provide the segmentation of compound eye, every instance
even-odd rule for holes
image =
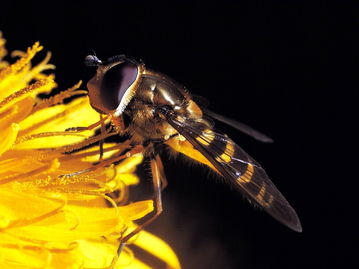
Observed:
[[[103,104],[108,110],[114,110],[119,107],[120,104],[127,104],[129,100],[125,100],[126,98],[130,98],[131,95],[127,92],[136,79],[138,72],[137,65],[133,63],[129,62],[123,62],[123,63],[116,65],[111,68],[105,73],[101,84],[100,93]]]

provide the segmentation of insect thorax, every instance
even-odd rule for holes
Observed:
[[[161,77],[155,76],[144,76],[141,81],[134,97],[125,110],[124,113],[125,124],[133,142],[138,143],[142,143],[145,141],[152,140],[165,141],[178,132],[175,129],[171,127],[163,116],[157,113],[157,108],[162,107],[166,107],[173,110],[177,115],[189,117],[188,104],[190,103],[189,96],[183,88],[168,80],[164,81]]]

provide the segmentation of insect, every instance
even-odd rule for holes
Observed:
[[[295,211],[271,181],[262,167],[226,135],[215,130],[211,118],[227,123],[256,138],[265,142],[269,142],[269,138],[247,126],[226,118],[215,113],[201,108],[187,90],[172,79],[163,74],[146,68],[144,64],[124,55],[115,56],[103,62],[93,55],[88,55],[85,60],[85,65],[97,67],[96,74],[87,84],[91,106],[99,113],[109,115],[119,134],[125,134],[129,136],[131,147],[130,152],[142,152],[150,161],[154,191],[154,197],[155,213],[152,218],[121,240],[123,244],[143,227],[153,221],[162,211],[161,192],[167,183],[159,153],[164,146],[168,147],[187,156],[192,159],[208,166],[241,192],[248,200],[262,208],[280,222],[297,232],[301,232],[302,228],[298,217]]]

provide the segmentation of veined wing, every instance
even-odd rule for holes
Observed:
[[[209,115],[211,117],[228,125],[248,135],[261,142],[268,143],[273,143],[273,139],[272,139],[266,135],[243,123],[224,116],[214,112],[207,109],[205,109],[205,114]]]
[[[302,232],[300,221],[295,211],[269,178],[263,168],[252,158],[226,135],[212,130],[204,123],[191,120],[177,120],[174,115],[168,114],[166,116],[170,125],[174,128],[192,144],[196,150],[206,157],[213,166],[218,170],[220,174],[239,190],[248,200],[261,207],[272,216],[279,221],[290,228],[298,232]]]

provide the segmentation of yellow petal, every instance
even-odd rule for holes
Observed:
[[[41,245],[29,241],[25,241],[2,233],[0,235],[0,268],[39,268],[81,268],[84,259],[82,254],[82,250],[74,243],[70,244],[71,245],[65,244],[57,248],[49,244]]]
[[[37,42],[30,48],[28,48],[27,53],[15,63],[8,67],[1,70],[0,75],[0,81],[1,81],[9,77],[10,77],[10,75],[15,73],[21,70],[26,65],[27,65],[36,54],[38,52],[44,47],[40,46],[39,42]]]
[[[64,130],[74,127],[96,126],[100,116],[91,106],[87,97],[74,99],[73,96],[85,94],[84,90],[78,90],[80,83],[70,89],[45,100],[37,99],[38,94],[51,91],[55,86],[54,76],[41,73],[47,69],[53,69],[54,65],[48,64],[50,53],[34,68],[30,62],[33,57],[42,47],[37,43],[25,53],[18,51],[12,54],[20,59],[15,64],[9,64],[1,59],[7,53],[4,47],[5,41],[0,34],[0,129],[1,134],[0,151],[0,268],[77,268],[107,268],[148,269],[152,267],[135,258],[130,245],[124,249],[115,265],[120,235],[124,236],[137,227],[133,221],[144,217],[154,211],[153,200],[142,201],[123,206],[117,206],[126,200],[129,185],[138,184],[139,178],[134,174],[138,164],[143,161],[143,155],[139,154],[111,164],[111,158],[128,147],[128,143],[118,144],[105,143],[103,161],[94,166],[99,159],[98,145],[92,148],[87,146],[99,141],[100,136],[94,136],[94,130],[78,133]],[[145,232],[129,240],[168,264],[167,268],[180,268],[179,262],[169,246],[159,239]],[[96,168],[84,173],[75,173],[90,167]],[[74,100],[63,105],[63,100],[68,98]],[[73,176],[59,176],[70,174]],[[30,81],[36,81],[30,85]]]
[[[115,269],[124,269],[122,268],[129,269],[151,269],[153,268],[149,266],[139,260],[134,258],[133,256],[129,255],[125,252],[123,252],[120,257],[116,264]]]
[[[19,125],[15,123],[12,123],[11,126],[2,132],[2,137],[0,143],[0,156],[6,151],[10,149],[13,145],[17,137],[17,136],[19,129]]]
[[[36,82],[30,85],[26,85],[22,88],[7,96],[3,98],[0,98],[0,111],[3,111],[13,105],[20,100],[21,100],[30,96],[35,97],[37,93],[44,91],[48,91],[55,87],[55,83],[53,80],[49,79],[44,79],[42,80],[36,81]],[[1,83],[0,83],[0,87],[3,84]],[[1,92],[1,87],[0,89]]]
[[[117,173],[121,174],[122,173],[131,173],[135,171],[138,164],[142,163],[143,159],[143,155],[141,154],[136,154],[122,161],[120,165],[116,166],[117,172]]]
[[[82,268],[83,262],[83,253],[77,248],[75,248],[71,250],[58,250],[56,249],[50,252],[51,254],[51,259],[48,259],[48,262],[45,267],[41,267],[43,268],[56,269],[60,268],[69,269],[75,269]]]
[[[14,245],[12,248],[6,247],[1,247],[0,249],[1,253],[0,258],[0,267],[3,268],[15,269],[28,268],[44,268],[49,257],[48,253],[45,251],[41,251],[38,249],[33,250],[29,250],[17,248]]]
[[[0,216],[3,224],[1,228],[3,229],[15,226],[18,227],[32,223],[40,220],[41,218],[48,217],[55,213],[63,207],[64,202],[47,199],[17,191],[13,190],[10,191],[6,189],[0,189]],[[9,225],[4,226],[5,222]]]
[[[118,211],[116,208],[99,208],[74,205],[67,205],[62,208],[62,210],[50,215],[46,218],[43,218],[32,225],[21,225],[20,227],[8,228],[6,233],[33,240],[43,240],[56,242],[78,240],[84,238],[103,236],[108,235],[116,231],[119,223],[118,213],[120,218],[127,222],[144,216],[153,210],[152,201],[142,201],[127,206],[119,207]]]
[[[138,184],[140,180],[139,181],[139,177],[133,174],[119,174],[118,176],[118,180],[119,180],[124,183],[124,184],[128,186],[133,185],[134,185]]]
[[[83,254],[84,258],[83,268],[109,268],[113,261],[116,256],[118,244],[111,244],[102,240],[78,240],[77,243]],[[152,269],[148,265],[138,260],[129,252],[123,251],[114,268],[119,269]]]
[[[115,232],[119,221],[116,215],[115,208],[110,211],[103,209],[93,208],[89,209],[69,207],[64,207],[65,213],[61,212],[33,225],[29,225],[17,228],[7,229],[7,233],[31,240],[57,242],[63,242],[77,240],[85,238],[105,236]],[[103,211],[107,211],[105,215]]]
[[[181,267],[178,259],[176,255],[172,249],[165,242],[159,238],[145,231],[141,231],[139,236],[138,237],[133,243],[137,246],[145,250],[163,261],[168,265],[168,268],[175,269],[180,269]]]
[[[23,156],[19,155],[11,158],[8,158],[8,151],[1,156],[0,160],[0,182],[1,180],[1,176],[5,177],[10,174],[15,174],[26,173],[44,166],[44,163],[41,162],[29,156]]]
[[[95,162],[99,161],[100,154],[99,146],[96,146],[82,151],[79,153],[89,153],[93,152],[94,153],[83,158],[84,161],[89,162]],[[105,151],[103,154],[103,159],[110,157],[118,151],[118,149],[114,149],[114,150]],[[103,145],[103,149],[105,150],[114,146],[118,144],[115,143],[107,143]]]
[[[153,211],[153,201],[151,200],[143,200],[145,201],[141,201],[137,202],[124,206],[119,207],[120,216],[123,218],[131,220],[135,220],[143,217],[149,213]]]
[[[105,268],[111,265],[112,262],[116,255],[117,248],[114,244],[110,244],[104,240],[99,240],[101,239],[96,240],[79,240],[77,241],[79,248],[83,254],[84,261],[83,268]]]
[[[17,123],[27,117],[32,109],[33,106],[35,102],[33,98],[31,96],[20,101],[13,105],[7,110],[0,114],[0,120],[1,118],[0,125],[0,130],[4,129],[12,123]]]
[[[73,127],[86,127],[99,120],[99,114],[89,106],[88,98],[80,98],[75,100],[70,104],[53,106],[40,110],[26,118],[26,119],[20,122],[22,136],[26,136],[38,133],[50,132],[63,132],[67,129]],[[74,143],[84,140],[84,136],[89,136],[93,134],[93,131],[86,131],[81,133],[82,137],[78,134],[72,135],[70,132],[65,135],[60,134],[55,136],[36,138],[16,145],[15,149],[38,148],[52,148]]]

